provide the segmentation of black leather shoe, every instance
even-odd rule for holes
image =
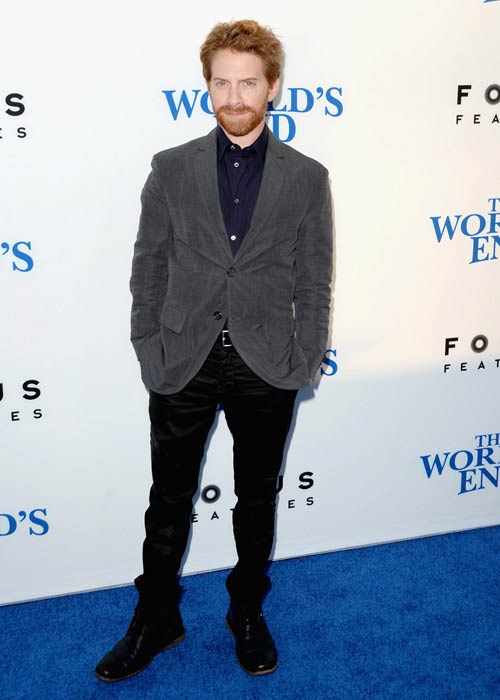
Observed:
[[[242,668],[251,675],[263,675],[271,673],[276,669],[278,660],[276,647],[266,624],[260,605],[241,605],[231,602],[226,618],[226,622],[236,641],[236,656]]]
[[[122,680],[133,676],[143,670],[152,660],[156,654],[180,643],[185,638],[185,631],[178,608],[165,620],[159,619],[154,622],[146,621],[142,609],[138,606],[126,634],[101,660],[95,668],[95,672],[98,678],[104,681],[110,682]]]

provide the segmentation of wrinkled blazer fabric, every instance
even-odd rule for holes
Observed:
[[[327,170],[320,164],[278,141],[270,131],[262,181],[250,228],[234,257],[231,250],[220,206],[217,181],[217,136],[214,129],[208,135],[156,154],[141,196],[142,208],[130,282],[132,297],[131,339],[140,363],[142,378],[146,387],[158,393],[169,394],[179,392],[199,371],[227,320],[232,343],[246,364],[264,381],[279,388],[294,389],[307,385],[314,379],[325,350],[328,334],[332,256],[332,212]]]

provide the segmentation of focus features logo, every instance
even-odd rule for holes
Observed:
[[[446,362],[444,365],[444,373],[450,373],[458,371],[465,372],[471,369],[476,370],[498,369],[500,365],[500,358],[475,358],[473,357],[466,360],[463,359],[464,347],[466,348],[468,344],[461,342],[459,336],[445,338],[444,343],[444,351],[445,357],[452,357],[456,356],[457,352],[461,355],[461,359],[455,362]],[[469,346],[473,353],[480,355],[486,351],[489,345],[489,340],[485,335],[480,334],[473,337]]]
[[[341,116],[344,110],[342,99],[342,87],[333,86],[310,88],[300,87],[288,88],[285,92],[283,105],[274,106],[272,101],[268,103],[269,126],[276,138],[285,143],[292,141],[296,134],[296,123],[297,115],[310,113],[313,109],[319,109],[324,116],[335,119]],[[213,117],[214,113],[211,108],[208,91],[203,92],[199,89],[183,90],[162,90],[171,118],[175,121],[181,116],[188,119],[192,118],[193,114],[201,112]]]
[[[191,523],[198,523],[202,521],[214,521],[231,515],[234,508],[224,509],[218,509],[215,505],[219,500],[222,493],[219,486],[212,484],[202,488],[197,509],[191,514]],[[314,485],[314,474],[310,471],[304,471],[299,475],[296,490],[290,491],[286,491],[286,506],[287,510],[301,510],[314,505],[314,498],[310,491]],[[277,486],[277,493],[282,491],[284,483],[284,477],[279,475]]]
[[[0,420],[2,416],[2,403],[8,399],[10,400],[14,395],[16,400],[20,400],[32,402],[40,398],[42,392],[39,387],[39,381],[35,379],[31,379],[23,382],[20,390],[15,390],[9,393],[4,387],[4,383],[0,383]],[[15,411],[12,407],[7,409],[7,420],[14,423],[30,417],[36,420],[41,419],[43,414],[41,408],[34,408],[26,409],[23,404],[23,408],[16,407]]]
[[[500,252],[500,197],[488,198],[488,210],[484,213],[477,213],[430,216],[438,244],[444,241],[453,241],[454,237],[458,234],[457,238],[461,235],[470,241],[470,264],[497,260]]]
[[[24,139],[27,135],[27,131],[25,127],[19,123],[18,119],[25,113],[24,97],[21,93],[13,92],[3,96],[3,110],[1,109],[2,97],[0,94],[0,140],[11,138]]]
[[[457,86],[457,104],[463,111],[456,114],[455,121],[456,125],[467,123],[475,125],[484,124],[500,124],[500,84],[493,83],[483,89],[469,84],[461,84]]]
[[[0,513],[0,536],[4,537],[23,532],[31,536],[42,536],[48,533],[49,528],[49,524],[46,518],[47,512],[45,508],[35,508],[28,513],[24,510],[19,511],[16,515],[8,513]]]
[[[500,433],[489,433],[474,436],[474,445],[468,449],[419,456],[428,479],[441,477],[446,473],[455,474],[459,485],[458,495],[494,488],[498,488],[499,482],[500,458]]]

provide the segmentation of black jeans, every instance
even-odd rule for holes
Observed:
[[[197,492],[200,465],[204,452],[206,439],[215,417],[217,405],[222,404],[226,420],[233,437],[234,481],[237,502],[233,512],[233,529],[238,557],[237,564],[228,577],[226,585],[232,598],[246,602],[260,602],[269,585],[266,569],[274,538],[277,480],[283,457],[284,446],[291,423],[297,391],[276,388],[263,381],[248,368],[233,347],[223,347],[219,338],[198,374],[178,393],[164,396],[150,391],[151,447],[153,485],[150,492],[150,504],[145,515],[146,536],[143,548],[144,573],[135,580],[143,603],[157,613],[176,604],[178,593],[177,577],[190,529],[193,496]]]

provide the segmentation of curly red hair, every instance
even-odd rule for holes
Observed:
[[[216,24],[208,35],[200,50],[200,57],[202,64],[204,78],[208,83],[211,79],[211,68],[214,55],[219,49],[228,49],[239,52],[251,52],[262,58],[264,65],[264,72],[269,86],[273,85],[280,76],[282,67],[283,49],[282,44],[270,28],[261,25],[253,20],[238,20],[229,22]]]

